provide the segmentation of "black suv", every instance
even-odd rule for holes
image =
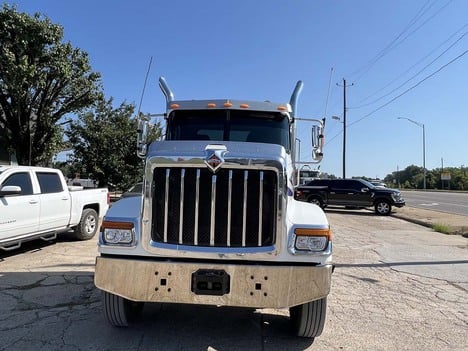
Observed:
[[[405,202],[401,195],[399,190],[381,187],[377,187],[366,181],[361,179],[316,179],[296,188],[295,193],[295,199],[313,203],[323,208],[329,205],[345,206],[348,208],[357,208],[374,207],[377,214],[382,215],[390,215],[392,206],[403,207]]]

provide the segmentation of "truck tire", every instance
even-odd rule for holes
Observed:
[[[320,336],[323,330],[326,318],[327,299],[326,297],[321,299],[296,306],[290,308],[290,318],[294,332],[298,337],[314,338]]]
[[[375,210],[376,214],[381,215],[389,215],[391,212],[392,207],[389,201],[384,199],[380,199],[375,201]]]
[[[79,224],[75,228],[74,234],[76,239],[81,240],[88,240],[94,237],[98,229],[99,219],[97,213],[94,209],[88,208],[83,210],[81,218]]]
[[[308,202],[316,205],[320,207],[321,208],[323,208],[324,207],[323,202],[321,198],[316,196],[313,196],[308,198]]]
[[[103,291],[103,297],[104,312],[106,320],[113,326],[118,327],[126,327],[132,322],[140,315],[142,311],[144,306],[144,302],[134,302],[108,292]]]

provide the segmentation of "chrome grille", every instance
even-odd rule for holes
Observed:
[[[275,241],[277,201],[277,177],[275,172],[270,170],[238,169],[221,169],[215,174],[206,168],[171,168],[159,167],[154,169],[153,178],[154,190],[153,194],[152,227],[152,241],[182,245],[216,247],[259,247],[272,245]]]

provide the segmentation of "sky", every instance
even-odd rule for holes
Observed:
[[[3,2],[16,5],[18,11],[32,14],[38,12],[64,27],[64,40],[88,53],[93,71],[101,72],[106,98],[113,98],[116,106],[123,102],[139,105],[150,60],[153,58],[140,110],[146,113],[164,113],[165,101],[157,82],[160,75],[165,77],[177,100],[224,98],[281,102],[288,102],[297,81],[302,79],[304,87],[298,100],[297,117],[326,118],[324,158],[320,165],[320,171],[339,176],[343,175],[343,145],[344,109],[346,105],[346,177],[361,176],[380,178],[411,165],[423,166],[425,160],[426,169],[468,166],[468,1],[464,0],[244,0],[174,0],[110,1],[17,0]],[[310,127],[298,124],[298,136],[301,140],[301,161],[310,160]]]

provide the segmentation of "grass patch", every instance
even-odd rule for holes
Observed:
[[[434,231],[446,234],[451,234],[452,231],[450,226],[445,224],[437,223],[436,223],[432,225],[432,228]]]

